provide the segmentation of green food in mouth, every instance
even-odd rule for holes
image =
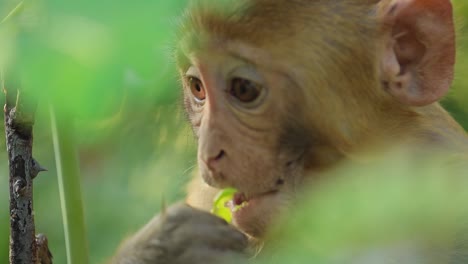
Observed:
[[[232,213],[237,211],[241,209],[247,205],[248,201],[243,193],[238,192],[235,188],[227,188],[221,190],[215,197],[213,202],[213,206],[211,212],[214,214],[230,223],[232,222]]]
[[[227,189],[222,189],[215,197],[213,202],[213,206],[211,212],[212,213],[225,220],[229,223],[233,222],[232,221],[232,214],[231,210],[227,204],[228,203],[232,203],[234,196],[237,191],[236,189],[232,188],[225,188]]]

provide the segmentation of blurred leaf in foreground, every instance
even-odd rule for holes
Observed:
[[[456,255],[465,254],[468,258],[468,245],[462,243],[468,239],[468,210],[465,205],[468,200],[468,169],[461,158],[460,165],[446,166],[452,162],[451,157],[435,156],[424,154],[417,158],[405,151],[399,151],[368,163],[348,164],[317,181],[300,197],[297,205],[291,213],[283,216],[286,227],[278,227],[272,236],[273,242],[265,247],[264,263],[285,263],[294,258],[294,263],[353,264],[381,263],[386,264],[396,263],[403,264],[459,264],[468,262],[451,262]]]

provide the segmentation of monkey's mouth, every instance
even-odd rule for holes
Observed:
[[[281,190],[277,190],[269,191],[253,195],[245,194],[241,192],[235,193],[232,199],[225,204],[230,209],[232,217],[232,224],[244,233],[250,235],[248,236],[259,238],[263,236],[272,219],[284,208],[284,203],[282,203],[282,199]]]
[[[250,207],[256,203],[256,201],[257,201],[266,197],[274,194],[278,192],[277,190],[273,190],[266,192],[262,193],[248,196],[241,192],[236,192],[231,200],[228,201],[225,206],[230,209],[233,214],[248,207]]]
[[[246,206],[247,206],[248,202],[248,200],[245,195],[244,193],[236,192],[231,200],[228,201],[225,205],[226,207],[230,209],[233,213],[241,209]]]

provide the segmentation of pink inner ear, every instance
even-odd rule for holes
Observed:
[[[397,0],[384,12],[383,23],[392,26],[392,38],[395,43],[393,52],[398,62],[400,71],[396,74],[387,72],[385,76],[389,76],[389,92],[401,102],[406,104],[418,106],[429,104],[438,100],[449,90],[453,76],[453,69],[455,61],[455,43],[454,28],[452,18],[452,8],[449,0]]]
[[[399,27],[395,27],[393,35],[396,40],[394,51],[401,68],[400,73],[404,72],[413,65],[419,64],[427,51],[425,46],[417,37],[415,32],[411,31],[409,27],[403,28]]]

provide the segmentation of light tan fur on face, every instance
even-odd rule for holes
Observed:
[[[204,2],[193,6],[182,27],[180,49],[177,54],[182,77],[190,64],[200,68],[207,95],[206,104],[197,112],[190,102],[190,92],[184,87],[187,112],[199,141],[199,157],[200,175],[211,187],[200,187],[200,183],[191,185],[188,202],[195,206],[208,207],[210,198],[195,198],[209,196],[219,188],[234,187],[249,194],[258,194],[277,189],[286,201],[301,187],[304,177],[319,177],[320,171],[336,166],[342,159],[357,159],[364,153],[400,144],[463,149],[468,145],[463,129],[435,102],[445,93],[452,79],[454,48],[449,35],[426,37],[427,34],[444,34],[444,29],[453,30],[450,1],[395,0],[375,1],[356,0],[324,2],[320,1],[283,1],[253,0],[212,7]],[[264,103],[256,110],[248,111],[234,107],[225,92],[228,78],[224,68],[236,61],[241,61],[258,72],[268,93]],[[279,208],[272,204],[259,206],[259,216],[252,217],[252,223],[237,223],[240,229],[254,235],[263,234],[264,228]],[[427,14],[439,19],[439,31],[427,32],[427,15],[409,20],[405,14]],[[216,170],[210,170],[206,163],[207,157],[215,155],[222,149],[227,153]],[[436,53],[446,54],[437,60]],[[284,182],[280,185],[276,184],[279,179]]]

